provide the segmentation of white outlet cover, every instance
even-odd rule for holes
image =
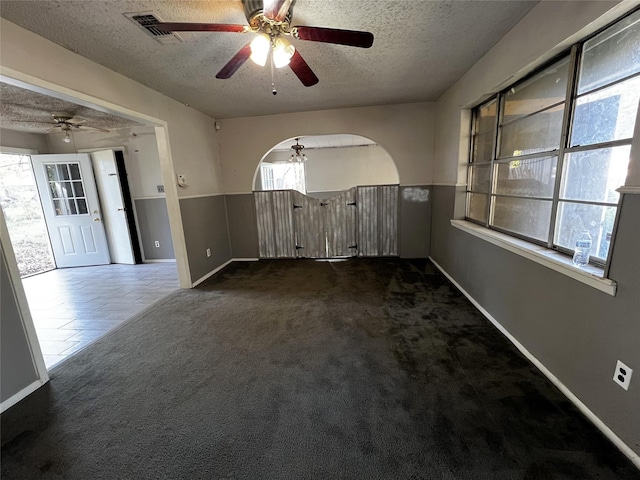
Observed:
[[[625,390],[628,390],[633,371],[633,370],[626,365],[622,362],[618,360],[616,366],[614,373],[613,380],[618,384]]]

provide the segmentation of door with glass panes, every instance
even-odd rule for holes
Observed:
[[[31,156],[37,187],[39,192],[55,261],[58,268],[110,264],[110,256],[93,174],[90,157],[86,154],[62,154],[60,155],[35,155]]]

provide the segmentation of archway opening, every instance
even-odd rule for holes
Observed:
[[[283,190],[296,190],[315,198],[329,198],[353,187],[367,185],[390,185],[399,183],[398,171],[392,158],[384,148],[373,140],[362,136],[350,134],[303,136],[288,139],[274,146],[261,160],[256,171],[253,186],[254,191]],[[304,146],[303,150],[297,149],[307,157],[303,162],[296,158],[296,144]]]

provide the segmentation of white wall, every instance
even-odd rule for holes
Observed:
[[[78,150],[100,148],[124,147],[124,156],[130,190],[133,198],[163,197],[166,195],[157,192],[157,185],[163,185],[162,176],[155,132],[152,127],[129,127],[125,128],[114,129],[107,133],[92,131],[73,132],[73,143],[64,143],[62,134],[51,134],[47,135],[50,153],[74,153]]]
[[[432,182],[433,160],[434,103],[419,103],[355,108],[238,118],[221,120],[221,129],[218,133],[222,163],[223,182],[226,193],[251,193],[255,171],[263,156],[275,145],[285,140],[301,136],[332,134],[354,134],[370,138],[386,150],[395,163],[401,184],[410,185],[428,184]]]
[[[543,1],[536,6],[479,61],[437,101],[437,118],[435,142],[434,184],[466,184],[466,164],[468,160],[469,130],[469,113],[460,109],[472,107],[531,71],[564,50],[576,41],[612,21],[638,2],[625,1],[616,6],[617,1]]]
[[[345,190],[358,185],[374,185],[395,184],[399,182],[398,173],[393,160],[383,148],[377,145],[337,148],[329,148],[304,150],[308,159],[305,163],[305,173],[307,192],[333,192]],[[286,161],[291,156],[291,151],[271,151],[262,162]]]
[[[0,146],[36,150],[37,153],[44,154],[48,153],[48,146],[46,136],[41,134],[26,132],[22,132],[4,129],[0,129]]]

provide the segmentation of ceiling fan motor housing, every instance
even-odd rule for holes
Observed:
[[[245,15],[248,22],[253,28],[257,28],[260,24],[260,18],[264,12],[264,0],[242,0]],[[293,16],[293,7],[295,3],[295,0],[293,0],[289,8],[286,18],[283,22],[284,23],[290,24]]]

